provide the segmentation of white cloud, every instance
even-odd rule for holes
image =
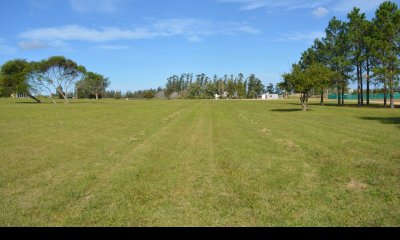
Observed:
[[[39,28],[30,30],[20,34],[20,38],[26,39],[48,41],[56,40],[67,41],[75,40],[82,41],[99,42],[103,42],[119,40],[130,40],[150,38],[154,35],[146,30],[140,28],[132,30],[124,30],[117,28],[92,29],[81,26],[75,25],[68,25],[66,26],[57,27],[49,28]]]
[[[118,12],[121,8],[122,1],[120,0],[70,0],[70,4],[73,10],[74,10],[81,13],[93,12],[106,13],[113,13]]]
[[[280,1],[272,0],[220,0],[217,2],[226,3],[236,3],[241,5],[240,10],[252,10],[256,9],[263,8],[270,10],[288,10],[314,8],[321,6],[333,0],[278,0]]]
[[[313,31],[311,32],[291,32],[287,34],[285,34],[283,38],[278,39],[278,41],[305,41],[308,43],[313,43],[316,38],[320,39],[324,37],[326,33],[318,31]]]
[[[200,42],[201,40],[202,39],[198,36],[191,36],[187,38],[188,41],[193,42]]]
[[[261,33],[260,30],[254,28],[250,26],[241,26],[243,27],[239,27],[238,30],[239,30],[246,33],[257,34]]]
[[[315,17],[320,18],[325,17],[329,12],[326,8],[322,7],[319,7],[317,8],[312,12]]]
[[[55,0],[29,0],[29,2],[31,5],[32,6],[39,9],[45,9],[49,8],[54,4]]]
[[[206,37],[213,35],[236,35],[245,33],[248,34],[255,34],[260,32],[260,31],[244,23],[230,22],[216,22],[190,18],[188,19],[172,19],[160,20],[148,25],[129,29],[123,29],[115,27],[109,27],[96,29],[77,25],[70,25],[57,27],[32,29],[22,33],[18,36],[24,40],[19,44],[24,49],[44,47],[46,42],[63,41],[77,41],[100,42],[105,42],[127,40],[132,40],[149,39],[159,37],[181,36],[192,42],[197,42]]]
[[[41,41],[35,40],[31,41],[22,41],[18,43],[18,46],[24,50],[28,50],[41,49],[48,48],[49,46],[50,45],[46,43]]]
[[[40,40],[33,39],[35,40],[22,41],[18,42],[18,45],[21,49],[26,50],[46,49],[47,48],[60,49],[64,49],[64,50],[68,49],[69,45],[65,42],[60,40],[56,40],[47,42]]]
[[[96,49],[111,50],[125,50],[130,48],[128,46],[118,45],[100,45],[95,47]]]
[[[368,12],[376,10],[381,3],[386,0],[278,0],[280,1],[274,0],[217,0],[217,2],[224,3],[231,3],[240,5],[239,9],[245,11],[249,10],[262,9],[266,9],[270,11],[285,11],[303,9],[313,9],[312,13],[316,16],[319,17],[325,16],[328,12],[333,12],[336,14],[347,14],[354,7],[360,8],[362,12]]]

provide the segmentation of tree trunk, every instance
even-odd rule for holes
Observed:
[[[307,111],[308,109],[307,105],[307,101],[306,94],[301,94],[301,99],[300,97],[302,107],[302,111]]]
[[[338,101],[338,105],[342,104],[341,103],[341,94],[340,87],[339,85],[337,89]]]
[[[34,96],[29,93],[27,93],[27,96],[32,99],[36,101],[37,103],[41,103],[41,100],[38,99]]]
[[[387,88],[386,81],[385,79],[384,88],[384,108],[387,108]]]
[[[345,89],[344,91],[345,87],[343,85],[342,88],[342,103],[341,103],[343,107],[344,105],[344,93]]]
[[[58,91],[64,99],[64,103],[66,104],[70,104],[69,103],[67,96],[68,94],[66,91],[65,95],[62,90],[58,89]]]
[[[307,107],[306,103],[302,102],[302,111],[307,111]]]
[[[324,106],[324,93],[322,90],[321,94],[321,98],[320,105],[323,106]]]
[[[365,104],[370,105],[370,75],[369,77],[370,71],[369,60],[367,60],[367,70],[366,68],[367,74],[367,82],[366,80],[367,86],[367,93],[366,98],[367,96],[367,103]]]
[[[390,89],[390,108],[393,109],[395,108],[394,101],[394,84],[393,77],[391,77],[390,82],[390,87],[389,85]]]
[[[364,97],[363,93],[364,95],[363,82],[363,76],[362,67],[360,64],[360,91],[361,89],[360,93],[361,101],[361,106],[364,106]]]
[[[360,75],[360,68],[358,64],[357,67],[357,87],[358,103],[358,107],[361,107],[361,88],[360,84],[361,86]]]
[[[99,98],[99,95],[97,91],[96,93],[96,100],[100,99]]]

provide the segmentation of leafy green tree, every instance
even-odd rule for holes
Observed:
[[[365,59],[364,70],[366,73],[366,88],[367,93],[366,95],[367,99],[366,100],[366,104],[369,105],[370,101],[371,85],[375,78],[372,71],[374,67],[376,64],[377,60],[374,55],[375,50],[373,46],[374,44],[374,36],[373,38],[374,30],[374,23],[371,21],[366,20],[368,21],[365,21],[365,27],[366,29],[363,38],[364,38],[365,48]]]
[[[348,80],[350,79],[350,75],[352,71],[352,67],[350,59],[350,47],[347,34],[348,31],[347,24],[339,20],[334,17],[330,21],[325,31],[327,36],[322,40],[323,44],[323,63],[328,66],[329,66],[331,70],[337,72],[336,77],[331,84],[337,88],[338,98],[338,105],[344,105],[344,92],[348,84]]]
[[[283,94],[283,96],[286,100],[288,97],[289,92],[293,90],[291,85],[290,84],[287,80],[283,79],[283,81],[278,83],[277,86],[282,92]]]
[[[368,32],[368,22],[364,13],[360,13],[360,8],[353,8],[352,12],[348,14],[349,23],[348,24],[348,38],[350,46],[351,52],[351,61],[354,66],[356,70],[356,76],[355,78],[357,82],[358,106],[360,107],[364,105],[364,101],[363,80],[363,66],[366,60],[366,50],[367,46],[365,37]]]
[[[400,71],[399,49],[400,35],[400,11],[396,3],[390,2],[385,2],[381,4],[376,12],[376,15],[373,21],[374,23],[374,34],[373,47],[375,51],[375,55],[378,60],[377,64],[373,70],[375,74],[380,76],[379,78],[383,80],[385,92],[385,108],[387,105],[386,101],[387,87],[389,87],[390,101],[390,108],[394,108],[394,90],[395,86],[398,82]]]
[[[257,97],[257,95],[262,94],[262,93],[264,90],[264,86],[261,81],[261,80],[257,78],[254,74],[252,74],[248,77],[247,81],[248,85],[248,97],[251,98],[256,99]]]
[[[236,88],[234,80],[232,78],[228,80],[227,83],[226,89],[227,93],[227,96],[230,100],[233,97],[236,91]]]
[[[85,76],[86,69],[82,66],[77,65],[75,62],[62,56],[55,56],[42,61],[34,63],[33,68],[33,75],[30,79],[29,84],[38,92],[47,91],[52,98],[53,102],[55,103],[53,96],[55,92],[59,94],[64,98],[64,102],[68,104],[68,96],[72,87],[75,86],[76,82],[81,79]]]
[[[266,90],[267,92],[272,94],[273,92],[274,94],[275,90],[274,84],[270,83],[269,83],[266,88]]]
[[[190,83],[188,87],[188,92],[189,98],[196,99],[197,99],[201,92],[201,87],[199,83],[195,82],[196,83]]]
[[[328,68],[322,64],[317,63],[311,65],[304,69],[298,64],[293,64],[292,71],[288,73],[283,74],[283,82],[279,85],[284,86],[289,86],[289,88],[293,89],[300,94],[300,100],[302,107],[303,112],[308,110],[308,103],[309,99],[314,91],[318,91],[328,82],[332,79],[334,73]]]
[[[319,40],[317,38],[315,41],[314,39],[314,43],[312,46],[302,53],[299,63],[299,64],[303,70],[314,64],[321,63],[319,64],[324,64],[325,45]],[[321,82],[319,90],[320,94],[321,94],[320,103],[321,106],[324,105],[324,91],[329,87],[330,83],[331,82]]]
[[[155,92],[151,90],[148,90],[144,92],[143,97],[147,99],[153,99],[155,96]]]
[[[205,87],[205,91],[207,98],[211,98],[210,99],[214,98],[215,93],[216,95],[217,90],[217,86],[212,82],[208,82]]]
[[[32,69],[31,64],[25,60],[21,59],[14,59],[16,60],[11,60],[2,65],[0,71],[0,96],[6,96],[8,97],[13,94],[16,95],[19,93],[23,93],[37,102],[40,103],[40,100],[35,97],[30,93],[31,89],[30,84],[29,86],[28,80],[31,74]]]
[[[115,91],[114,94],[114,99],[118,99],[117,100],[122,98],[122,94],[121,91]]]
[[[239,98],[241,99],[246,98],[246,89],[247,83],[248,82],[244,81],[244,76],[241,72],[237,77],[236,91]]]
[[[99,95],[105,92],[107,87],[111,84],[110,83],[109,79],[100,74],[91,72],[87,72],[85,75],[84,79],[78,82],[76,86],[76,88],[80,90],[95,96],[96,100],[100,99],[99,98]]]

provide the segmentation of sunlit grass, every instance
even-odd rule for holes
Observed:
[[[297,101],[235,101],[193,100],[163,101],[87,100],[65,105],[16,103],[30,100],[0,99],[0,226],[400,226],[400,109],[363,108],[311,105],[311,112],[302,112]]]

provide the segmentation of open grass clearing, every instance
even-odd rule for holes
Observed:
[[[22,100],[0,99],[0,226],[400,226],[400,113],[398,109],[336,107],[332,103],[324,108],[312,103],[310,112],[302,112],[297,101],[218,101],[210,100],[144,101],[102,100],[98,102],[87,100],[66,105],[15,103]]]

